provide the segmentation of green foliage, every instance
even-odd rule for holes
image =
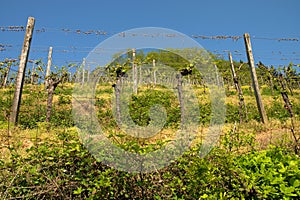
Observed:
[[[151,89],[144,91],[139,95],[133,95],[130,103],[129,104],[129,108],[131,116],[131,117],[135,123],[141,126],[146,126],[150,123],[150,118],[149,114],[150,108],[156,104],[163,106],[166,109],[167,117],[165,126],[167,127],[174,126],[178,125],[180,120],[180,110],[178,105],[178,101],[174,93],[170,91],[150,90]]]
[[[10,111],[11,105],[12,107],[12,102],[11,98],[12,92],[11,90],[7,90],[9,91],[1,92],[0,97],[0,112],[1,110],[0,117],[0,121],[6,121]]]
[[[279,91],[275,89],[273,91],[274,94],[272,94],[272,91],[270,87],[263,87],[261,90],[261,95],[266,96],[279,96],[280,95],[280,91]]]
[[[288,111],[285,108],[283,104],[278,97],[274,97],[274,99],[273,103],[269,106],[267,106],[267,109],[266,109],[268,117],[271,118],[278,119],[282,122],[286,121],[290,116]]]
[[[248,186],[251,186],[256,193],[257,197],[265,199],[283,199],[298,198],[300,194],[300,171],[299,167],[300,161],[298,157],[294,155],[289,154],[283,150],[276,148],[272,148],[272,149],[259,152],[253,152],[246,156],[241,156],[237,158],[237,162],[248,180],[247,182]]]
[[[251,148],[249,149],[253,150],[255,146],[255,134],[245,133],[244,131],[236,130],[236,124],[235,124],[233,129],[231,130],[223,136],[222,140],[220,145],[227,151],[232,152],[236,151],[237,152],[241,150],[245,150],[247,148]]]
[[[71,97],[69,96],[64,95],[60,95],[58,99],[58,104],[61,105],[66,104],[70,104],[71,102]]]
[[[228,123],[232,123],[236,122],[240,120],[239,117],[239,110],[238,105],[236,106],[231,104],[227,104],[226,106],[227,110],[226,115],[226,121],[224,122]]]
[[[39,122],[44,122],[45,120],[45,114],[43,113],[46,113],[46,107],[45,105],[41,105],[36,107],[34,108],[36,109],[29,111],[31,112],[26,112],[27,109],[23,107],[23,109],[21,106],[21,110],[19,114],[19,123],[23,129],[29,128],[30,129],[37,128]]]
[[[226,118],[225,122],[228,123],[232,123],[237,122],[240,120],[239,113],[239,105],[227,104],[226,105]],[[247,114],[249,122],[251,120],[261,121],[260,120],[260,116],[257,108],[255,104],[249,103],[246,105],[247,109]]]
[[[206,158],[199,158],[200,146],[196,146],[168,166],[156,172],[144,174],[128,174],[103,165],[92,157],[79,141],[73,128],[63,131],[58,131],[53,141],[44,142],[27,150],[27,156],[21,156],[15,148],[10,148],[11,162],[0,161],[0,198],[5,198],[52,199],[161,199],[288,199],[297,199],[300,194],[300,171],[299,167],[300,161],[298,157],[283,149],[271,147],[267,150],[259,151],[252,150],[248,153],[238,154],[218,148],[213,149]],[[238,146],[243,144],[235,144]]]
[[[63,110],[58,108],[54,108],[53,111],[51,118],[51,122],[54,126],[59,127],[73,127],[74,125],[73,117],[72,116],[72,112],[71,108],[70,108]]]
[[[200,119],[200,123],[202,123],[204,125],[208,125],[210,124],[211,116],[211,104],[209,103],[202,103],[204,104],[199,103],[199,107],[200,113],[199,117]]]
[[[249,122],[251,120],[255,120],[259,122],[261,121],[258,109],[256,103],[249,103],[245,106],[247,107],[248,118]]]

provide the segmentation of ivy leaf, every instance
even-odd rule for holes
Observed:
[[[84,190],[80,187],[78,188],[76,189],[78,190],[73,191],[73,194],[77,195],[82,193]]]

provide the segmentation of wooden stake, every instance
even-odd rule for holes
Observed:
[[[4,73],[3,84],[2,82],[2,87],[5,88],[7,83],[9,74],[10,72],[11,66],[13,61],[8,61],[7,63],[7,67]]]
[[[237,85],[238,81],[235,71],[234,64],[233,62],[231,53],[229,51],[229,54],[228,54],[230,62],[232,75],[234,84],[237,91],[239,94],[239,86],[238,83]]]
[[[154,86],[156,86],[156,61],[157,60],[153,59],[153,74],[154,82]]]
[[[48,60],[46,72],[45,81],[45,87],[46,89],[49,85],[49,78],[51,70],[52,60],[52,47],[49,47]]]
[[[244,39],[246,48],[247,56],[250,68],[251,75],[253,86],[254,91],[256,99],[257,105],[260,115],[261,119],[263,123],[268,123],[267,115],[266,114],[263,103],[262,102],[262,98],[260,93],[259,86],[257,78],[255,66],[254,61],[251,44],[250,39],[250,35],[247,33],[244,34]]]
[[[120,100],[120,81],[121,77],[118,77],[116,82],[117,83],[113,85],[115,91],[116,103],[116,120],[119,127],[121,128],[122,123],[121,119],[121,115]]]
[[[180,73],[176,75],[177,81],[177,88],[179,100],[180,105],[181,119],[181,127],[182,129],[185,122],[185,114],[184,101],[183,96],[182,81],[183,83],[182,78],[182,74]]]
[[[247,108],[245,104],[242,90],[238,80],[237,76],[235,72],[234,64],[233,62],[231,53],[229,51],[229,58],[231,66],[231,70],[234,83],[236,89],[238,93],[239,101],[239,109],[240,119],[240,123],[242,123],[243,119],[243,113],[242,111],[244,107],[245,113],[246,120],[248,120],[247,113]]]
[[[133,63],[132,67],[133,79],[133,90],[136,95],[137,93],[138,88],[137,83],[138,85],[137,78],[137,67],[135,61],[136,54],[136,50],[134,49],[132,49],[132,59]]]
[[[88,65],[87,74],[87,82],[91,81],[90,80],[90,65]]]
[[[15,91],[14,96],[11,113],[10,120],[13,124],[17,125],[18,119],[19,110],[21,99],[23,86],[25,73],[26,71],[26,66],[27,64],[31,41],[34,28],[35,20],[33,17],[29,17],[28,20],[22,50],[18,72],[16,79]]]
[[[214,65],[216,76],[216,81],[218,88],[220,86],[220,82],[219,78],[217,65],[216,64]],[[189,75],[188,76],[189,78]]]
[[[82,71],[82,87],[84,85],[85,79],[85,70],[86,60],[87,59],[83,58]]]
[[[32,84],[33,85],[35,81],[35,64],[33,61],[32,66],[31,75],[30,80],[30,84]]]
[[[139,77],[138,84],[141,85],[143,80],[142,71],[142,66],[140,65],[138,69],[139,69]]]

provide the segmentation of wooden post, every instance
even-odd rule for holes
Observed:
[[[232,75],[235,87],[238,93],[239,101],[239,109],[240,119],[240,123],[242,123],[243,119],[243,113],[242,111],[244,107],[245,113],[246,121],[248,117],[247,116],[247,108],[245,104],[242,90],[240,85],[236,74],[232,57],[231,53],[229,51],[229,57],[231,68]]]
[[[179,100],[180,105],[181,119],[181,127],[182,129],[185,122],[185,112],[184,101],[183,97],[182,82],[183,82],[182,79],[182,74],[180,73],[176,75],[177,81],[177,88]]]
[[[12,65],[8,63],[7,68],[5,70],[3,80],[2,87],[5,88],[7,83],[8,78],[11,66]]]
[[[87,82],[91,81],[90,80],[90,65],[88,65],[87,74]]]
[[[238,81],[235,71],[234,64],[233,62],[231,53],[229,51],[229,54],[228,54],[231,67],[232,76],[233,78],[234,85],[238,93],[239,93],[239,87],[238,83],[237,85]]]
[[[82,71],[82,85],[84,85],[85,79],[85,70],[86,60],[87,59],[83,58]]]
[[[52,60],[52,47],[49,47],[48,59],[46,72],[45,81],[45,87],[46,89],[49,85],[49,78],[51,70]]]
[[[220,83],[218,73],[218,69],[216,64],[214,65],[216,76],[216,81],[218,88],[220,85]]]
[[[32,62],[32,68],[30,80],[30,84],[32,84],[33,85],[35,81],[35,64],[36,63]]]
[[[21,99],[23,86],[24,78],[26,70],[26,66],[27,64],[31,41],[35,22],[35,20],[33,17],[29,17],[28,20],[22,50],[18,72],[16,79],[15,91],[12,106],[11,114],[10,118],[10,122],[16,125],[18,120],[18,116]]]
[[[140,64],[139,69],[139,75],[138,84],[141,85],[143,80],[142,71],[142,67]]]
[[[133,90],[136,95],[137,93],[137,88],[138,90],[137,81],[137,69],[135,61],[136,54],[136,50],[134,49],[132,49],[132,63],[133,61],[132,65],[133,81]]]
[[[119,127],[121,128],[122,123],[121,119],[121,115],[120,100],[120,81],[122,77],[118,77],[116,82],[117,83],[113,85],[115,91],[116,105],[116,120]]]
[[[267,115],[266,114],[263,103],[262,102],[262,98],[260,93],[259,86],[257,78],[255,66],[254,61],[251,44],[250,40],[250,36],[248,33],[244,33],[244,38],[246,49],[248,61],[250,68],[251,75],[253,86],[254,91],[258,108],[262,122],[264,123],[268,123]]]
[[[16,61],[14,60],[7,60],[7,67],[4,73],[3,84],[2,82],[2,87],[5,88],[8,80],[8,78],[10,71],[12,63]]]
[[[153,59],[153,70],[154,82],[154,86],[156,86],[156,61],[157,60]]]

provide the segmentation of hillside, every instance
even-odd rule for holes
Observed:
[[[77,199],[94,198],[98,199],[117,198],[169,199],[242,198],[272,198],[295,197],[300,195],[300,182],[299,157],[294,152],[295,142],[291,131],[292,125],[289,113],[286,108],[279,89],[272,92],[267,83],[261,86],[261,92],[269,121],[268,125],[261,123],[253,92],[252,93],[246,79],[242,86],[244,99],[247,109],[247,118],[240,123],[238,95],[233,85],[225,85],[225,92],[226,116],[224,125],[216,145],[206,157],[201,157],[201,145],[204,140],[211,122],[211,112],[210,91],[202,85],[193,86],[199,105],[199,125],[195,131],[195,136],[188,150],[169,164],[149,173],[132,173],[123,172],[107,166],[96,160],[80,141],[72,115],[72,105],[73,83],[64,83],[59,85],[55,91],[51,120],[51,130],[45,122],[47,94],[43,85],[25,84],[20,111],[19,126],[15,127],[9,123],[8,116],[13,96],[14,86],[9,86],[0,90],[0,102],[1,107],[0,118],[1,156],[0,165],[1,191],[0,195],[2,199],[18,198]],[[166,122],[160,132],[149,139],[137,138],[128,135],[117,127],[111,104],[116,95],[111,83],[100,81],[96,87],[95,108],[99,123],[106,137],[116,146],[130,152],[134,152],[143,155],[160,149],[176,138],[175,134],[180,125],[180,103],[176,98],[176,90],[160,86],[146,85],[138,87],[138,94],[131,97],[129,104],[129,112],[134,122],[141,126],[148,126],[150,118],[148,112],[152,104],[160,104],[165,107],[167,114]],[[293,106],[294,118],[293,125],[296,136],[299,137],[300,89],[293,85],[293,95],[288,95]],[[230,75],[226,76],[227,70],[223,70],[223,75],[230,81]],[[222,65],[218,69],[222,72]],[[224,60],[221,65],[227,64]]]

